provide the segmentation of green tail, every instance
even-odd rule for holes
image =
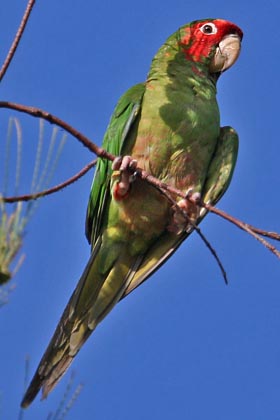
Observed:
[[[130,283],[142,260],[142,256],[131,256],[129,252],[129,245],[117,243],[108,245],[100,239],[96,244],[88,263],[80,280],[66,307],[48,347],[41,360],[31,383],[22,401],[22,407],[26,407],[33,401],[42,386],[42,398],[46,397],[63,375],[80,349],[99,323],[108,313],[119,300]],[[114,248],[118,251],[114,257]]]

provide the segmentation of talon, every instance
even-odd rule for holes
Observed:
[[[199,204],[201,201],[201,194],[198,192],[194,192],[196,193],[193,193],[191,197],[195,202],[197,204]]]
[[[123,157],[119,156],[115,158],[112,163],[112,169],[115,171],[119,170],[122,162],[122,158]]]
[[[130,161],[129,168],[133,171],[135,171],[135,173],[133,175],[137,176],[136,175],[137,164],[138,166],[138,164],[137,160],[133,159]]]
[[[190,198],[190,197],[193,193],[193,188],[189,188],[186,192],[185,198],[187,199]]]
[[[187,221],[188,217],[183,208],[184,207],[180,205],[180,202],[178,202],[177,206],[173,206],[172,209],[173,213],[171,219],[171,221],[167,227],[167,230],[172,233],[174,233],[178,235],[187,229],[188,222]],[[177,210],[179,206],[183,211]]]
[[[131,176],[130,174],[129,181],[131,183],[133,183],[136,179],[137,175],[137,171],[135,171]]]
[[[114,171],[112,175],[113,182],[113,195],[116,200],[121,200],[127,197],[130,187],[131,183],[135,180],[136,176],[136,172],[133,174],[131,174],[131,170],[135,170],[137,167],[137,161],[130,156],[126,156],[122,157],[118,157],[114,160],[112,164],[112,168]]]
[[[191,187],[186,194],[186,198],[178,201],[176,206],[172,207],[173,213],[171,221],[167,228],[171,232],[178,234],[182,233],[183,231],[187,231],[192,226],[189,221],[195,222],[199,214],[200,208],[199,210],[199,205],[201,198],[201,194],[198,192],[193,193],[193,189]],[[178,206],[180,209],[179,211]]]
[[[199,204],[201,200],[201,194],[198,192],[194,192],[193,194],[193,188],[191,188],[187,190],[186,195],[186,199],[189,203],[191,202],[195,202],[195,204]]]
[[[130,165],[133,160],[131,156],[124,156],[122,159],[121,164],[119,169],[122,171],[127,171],[130,167]]]

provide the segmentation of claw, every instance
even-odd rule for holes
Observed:
[[[135,171],[137,167],[137,161],[130,156],[126,156],[122,157],[120,156],[115,159],[112,164],[113,173],[112,176],[113,181],[115,181],[113,185],[113,197],[117,200],[121,200],[127,197],[130,187],[131,183],[134,182],[136,176]],[[134,171],[134,173],[130,172]]]
[[[201,201],[201,194],[198,192],[194,192],[193,194],[193,189],[189,189],[186,194],[186,198],[189,202],[190,204],[190,201],[187,199],[191,199],[191,203],[192,202],[196,202],[194,203],[198,205]]]
[[[123,157],[119,156],[115,158],[112,163],[112,168],[115,172],[115,170],[119,170],[122,162],[122,158]]]
[[[201,198],[201,194],[197,192],[193,193],[193,189],[189,189],[186,194],[186,198],[182,199],[177,202],[176,206],[173,207],[173,213],[171,221],[167,228],[171,232],[179,234],[186,230],[192,225],[188,221],[195,222],[198,216],[200,210],[199,205]],[[189,200],[191,197],[192,201]],[[194,199],[195,205],[193,202]]]

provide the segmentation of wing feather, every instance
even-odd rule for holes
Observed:
[[[138,84],[127,91],[120,99],[115,109],[104,137],[102,147],[109,152],[117,156],[121,155],[130,131],[140,116],[142,100],[145,89],[145,84]],[[103,217],[110,194],[109,190],[110,186],[111,172],[112,174],[111,163],[106,159],[98,159],[96,170],[91,189],[87,211],[86,222],[86,235],[88,240],[93,246],[99,235],[102,225]]]

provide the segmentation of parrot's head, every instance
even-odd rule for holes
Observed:
[[[206,20],[195,21],[180,28],[180,39],[179,43],[184,53],[187,60],[206,64],[211,74],[219,74],[232,66],[239,56],[243,34],[242,30],[234,24],[228,21],[220,19],[204,19]]]

